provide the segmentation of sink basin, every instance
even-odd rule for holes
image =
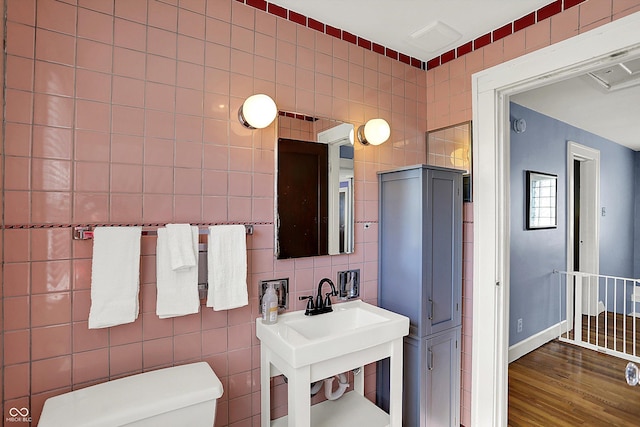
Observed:
[[[323,313],[329,316],[318,315],[314,316],[306,316],[300,319],[287,320],[287,326],[291,328],[309,340],[328,338],[330,336],[339,332],[343,333],[387,321],[388,318],[375,313],[360,306],[346,307],[342,304],[336,305],[332,313]]]
[[[409,326],[409,318],[358,300],[333,305],[333,312],[312,316],[304,316],[304,310],[286,313],[279,316],[277,324],[263,325],[261,319],[256,319],[256,333],[262,344],[284,359],[294,368],[312,364],[379,345],[408,334]]]

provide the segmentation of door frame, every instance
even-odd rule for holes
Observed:
[[[509,264],[509,179],[509,99],[511,95],[579,75],[614,62],[618,58],[640,55],[640,11],[607,24],[473,75],[472,83],[474,209],[473,306],[471,424],[475,426],[507,426],[508,384]]]
[[[581,230],[586,229],[586,233],[581,233],[584,243],[580,253],[580,272],[599,274],[599,237],[600,217],[599,213],[600,201],[600,151],[596,149],[582,145],[573,141],[567,141],[567,267],[567,271],[574,271],[574,238],[574,214],[575,210],[574,185],[575,176],[574,161],[577,160],[581,162],[580,172],[581,176],[580,217]],[[589,291],[582,292],[583,298],[581,305],[582,314],[598,315],[598,282],[594,280],[589,286]],[[572,326],[574,317],[573,306],[568,305],[567,317],[569,330]],[[567,286],[567,301],[571,301],[573,297],[573,290],[572,286]],[[586,300],[591,297],[592,301]],[[581,226],[586,224],[586,228]]]

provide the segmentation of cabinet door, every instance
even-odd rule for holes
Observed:
[[[424,335],[430,335],[459,326],[461,322],[462,244],[462,215],[461,174],[437,170],[430,170],[427,177],[428,197],[425,221],[427,225],[424,256],[427,257],[425,276],[427,292],[426,311],[428,318],[426,331]]]
[[[411,169],[380,175],[379,275],[378,303],[382,307],[409,317],[412,333],[417,328],[424,328],[423,322],[424,300],[422,259],[423,255],[423,241],[422,228],[423,224],[422,203],[422,169]]]
[[[460,409],[460,327],[449,331],[426,340],[426,392],[425,400],[426,410],[426,420],[425,427],[459,426]]]

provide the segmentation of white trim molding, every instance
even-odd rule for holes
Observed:
[[[516,360],[552,340],[559,337],[563,331],[567,331],[567,321],[563,320],[562,322],[556,324],[529,337],[528,338],[513,345],[509,349],[509,364]]]
[[[514,94],[539,87],[601,68],[621,58],[632,58],[640,55],[640,11],[592,30],[472,75],[474,211],[473,332],[471,425],[476,426],[507,426],[508,373],[509,257],[509,97]]]

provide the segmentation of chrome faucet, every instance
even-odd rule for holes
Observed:
[[[333,282],[329,278],[324,278],[319,282],[318,286],[316,300],[315,305],[313,301],[313,296],[303,296],[299,297],[299,301],[300,300],[308,299],[307,306],[305,311],[305,315],[315,315],[329,312],[333,312],[330,296],[337,296],[338,294],[335,287]],[[325,294],[325,298],[323,301],[322,294],[322,285],[328,282],[331,288],[331,292]]]

